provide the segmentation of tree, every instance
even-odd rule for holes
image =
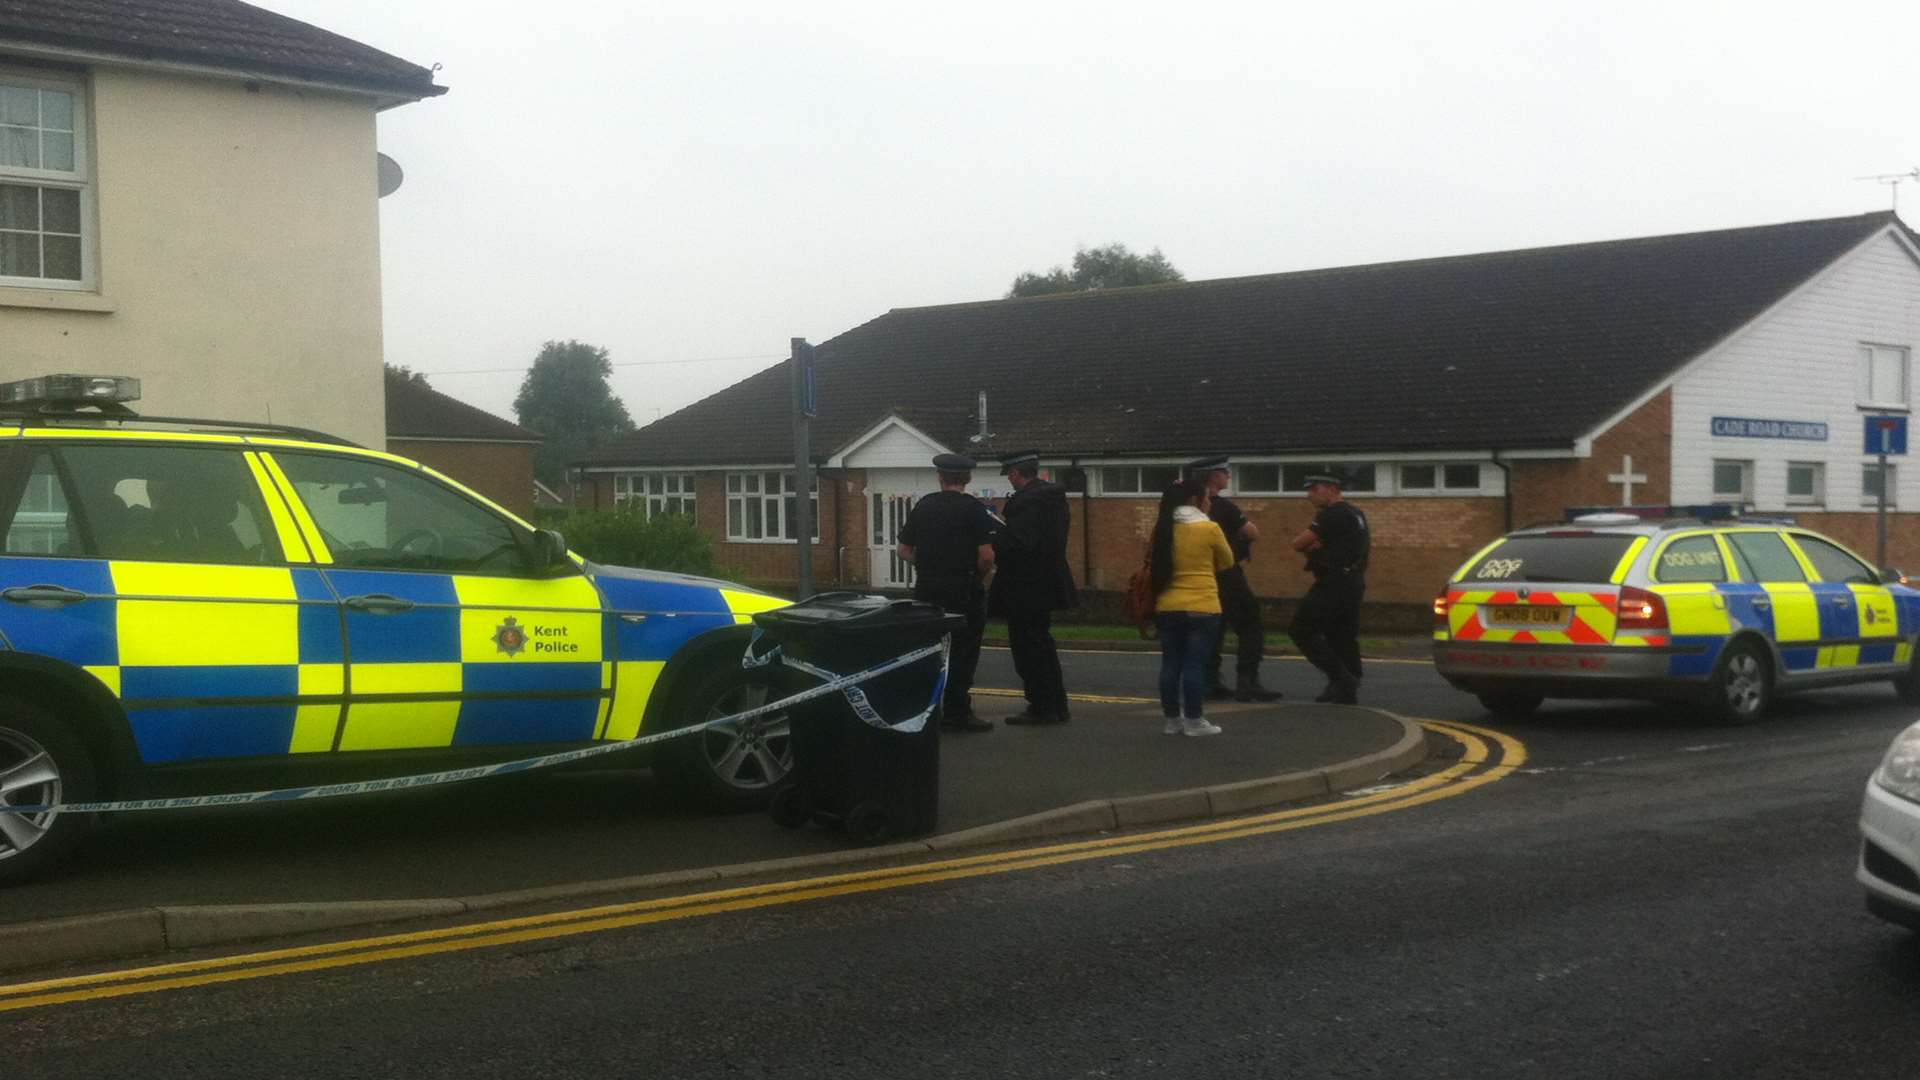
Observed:
[[[549,341],[544,345],[521,384],[513,406],[519,423],[545,437],[536,457],[536,473],[549,484],[562,483],[567,465],[615,436],[632,431],[635,426],[624,405],[607,384],[612,368],[607,349],[569,340],[565,342]]]
[[[1014,281],[1006,297],[1017,298],[1059,293],[1185,281],[1184,276],[1157,248],[1145,256],[1134,254],[1121,242],[1102,247],[1080,248],[1074,255],[1072,271],[1057,265],[1045,274],[1022,272]]]
[[[424,373],[416,371],[404,365],[395,365],[388,363],[384,367],[386,381],[390,385],[397,383],[412,385],[425,389],[432,389]]]

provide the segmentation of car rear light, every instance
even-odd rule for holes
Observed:
[[[1433,598],[1432,609],[1435,629],[1449,629],[1449,619],[1448,615],[1450,605],[1448,591],[1442,590]]]
[[[1620,590],[1617,606],[1617,623],[1621,629],[1667,629],[1669,624],[1667,611],[1662,597],[1657,594],[1627,585]]]

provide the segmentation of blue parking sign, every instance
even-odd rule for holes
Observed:
[[[1907,451],[1907,416],[1870,415],[1864,418],[1865,424],[1864,453],[1871,454],[1905,455]]]

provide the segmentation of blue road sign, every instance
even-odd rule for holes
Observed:
[[[1864,452],[1870,454],[1907,455],[1908,417],[1902,416],[1869,415],[1865,417]]]

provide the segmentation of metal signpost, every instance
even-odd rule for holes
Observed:
[[[1896,455],[1904,456],[1907,452],[1907,416],[1871,415],[1865,419],[1864,452],[1877,455],[1879,484],[1877,503],[1877,567],[1884,569],[1887,565],[1888,528],[1887,514],[1890,491],[1889,457]]]
[[[812,510],[812,469],[810,461],[810,425],[817,412],[817,397],[814,367],[814,348],[803,338],[792,338],[790,365],[793,410],[794,474],[794,515],[798,519],[790,524],[797,539],[797,564],[796,599],[804,601],[813,595],[812,534],[816,517]]]

